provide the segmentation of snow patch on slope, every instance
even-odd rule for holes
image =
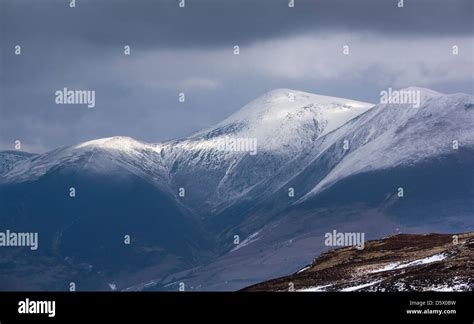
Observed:
[[[388,264],[381,268],[373,271],[370,272],[372,273],[378,273],[388,271],[401,269],[409,267],[427,264],[441,261],[447,258],[447,255],[443,253],[439,253],[441,254],[436,254],[431,256],[416,260],[405,263],[401,262],[392,263]]]
[[[344,292],[350,292],[359,290],[363,288],[366,288],[372,286],[381,282],[383,280],[378,280],[358,285],[354,286],[347,287],[342,289],[341,291]]]
[[[323,292],[327,290],[325,289],[333,285],[331,284],[326,284],[328,285],[323,285],[319,286],[304,288],[305,289],[295,290],[298,292]]]

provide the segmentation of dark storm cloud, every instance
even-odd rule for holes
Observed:
[[[4,0],[2,20],[10,41],[20,38],[41,41],[46,34],[50,42],[85,41],[94,43],[100,46],[115,45],[130,42],[140,46],[167,47],[193,47],[216,46],[238,43],[243,44],[264,39],[289,35],[302,32],[365,31],[376,32],[386,36],[401,35],[415,36],[419,34],[431,35],[462,34],[473,33],[472,17],[473,0],[405,0],[405,8],[397,8],[398,0],[295,0],[295,8],[288,8],[288,0],[186,0],[186,8],[178,8],[178,0],[137,1],[107,0],[77,0],[74,10],[68,7],[69,0],[34,1],[30,0]]]

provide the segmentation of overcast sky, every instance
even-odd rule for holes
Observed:
[[[179,0],[76,0],[76,8],[69,8],[69,0],[0,0],[1,48],[0,149],[13,149],[15,140],[21,140],[25,150],[39,152],[96,138],[123,135],[149,142],[157,142],[183,136],[218,122],[253,99],[270,90],[281,87],[377,103],[381,90],[416,85],[447,93],[458,92],[473,93],[474,49],[474,0],[406,0],[403,8],[397,8],[397,0],[295,0],[295,8],[288,8],[288,0],[219,1],[187,0],[184,9],[178,6]],[[55,104],[55,91],[64,88],[96,91],[96,107],[91,109],[84,106]],[[131,45],[131,56],[123,55],[124,45]],[[233,55],[233,45],[240,45],[240,55]],[[178,101],[180,91],[186,94],[185,104]],[[14,55],[15,45],[21,45],[21,55]],[[453,45],[459,46],[459,55],[452,55]],[[343,45],[349,45],[349,55],[343,55]]]

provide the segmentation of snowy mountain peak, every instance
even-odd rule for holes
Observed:
[[[314,140],[338,128],[348,121],[370,109],[374,105],[367,103],[346,99],[313,94],[289,89],[277,89],[266,93],[254,100],[226,119],[215,126],[195,134],[189,139],[198,140],[205,139],[209,140],[227,136],[253,138],[257,140],[259,149],[275,151],[283,149],[289,154],[293,153]]]
[[[84,142],[73,147],[77,149],[88,148],[98,148],[111,150],[124,151],[129,151],[149,149],[154,147],[154,145],[138,141],[130,137],[122,136],[116,136],[112,137],[104,138]]]
[[[287,117],[289,114],[293,114],[305,109],[309,106],[316,105],[325,110],[330,110],[337,112],[347,111],[351,109],[361,109],[365,110],[373,105],[348,99],[320,95],[289,89],[281,88],[270,91],[255,99],[225,120],[222,123],[239,120],[261,120],[272,121],[276,119]]]

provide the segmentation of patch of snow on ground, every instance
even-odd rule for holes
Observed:
[[[347,292],[356,291],[363,288],[369,287],[381,282],[383,280],[378,280],[376,281],[375,281],[359,285],[355,286],[347,287],[341,290],[343,292]]]
[[[431,256],[416,260],[407,263],[397,262],[388,264],[381,268],[373,271],[370,273],[376,273],[400,269],[415,266],[437,262],[444,260],[447,256],[443,253],[439,253],[441,254],[436,254]]]
[[[297,273],[301,273],[305,271],[310,268],[311,268],[311,265],[307,266],[306,266],[301,269],[297,271]]]
[[[425,291],[447,292],[465,291],[469,291],[470,289],[469,285],[465,283],[460,283],[462,284],[456,284],[452,286],[444,285],[437,285],[426,288]]]
[[[329,285],[324,285],[312,287],[304,288],[305,289],[295,290],[298,292],[323,292],[327,289],[324,289],[333,285],[331,284],[327,284]]]

